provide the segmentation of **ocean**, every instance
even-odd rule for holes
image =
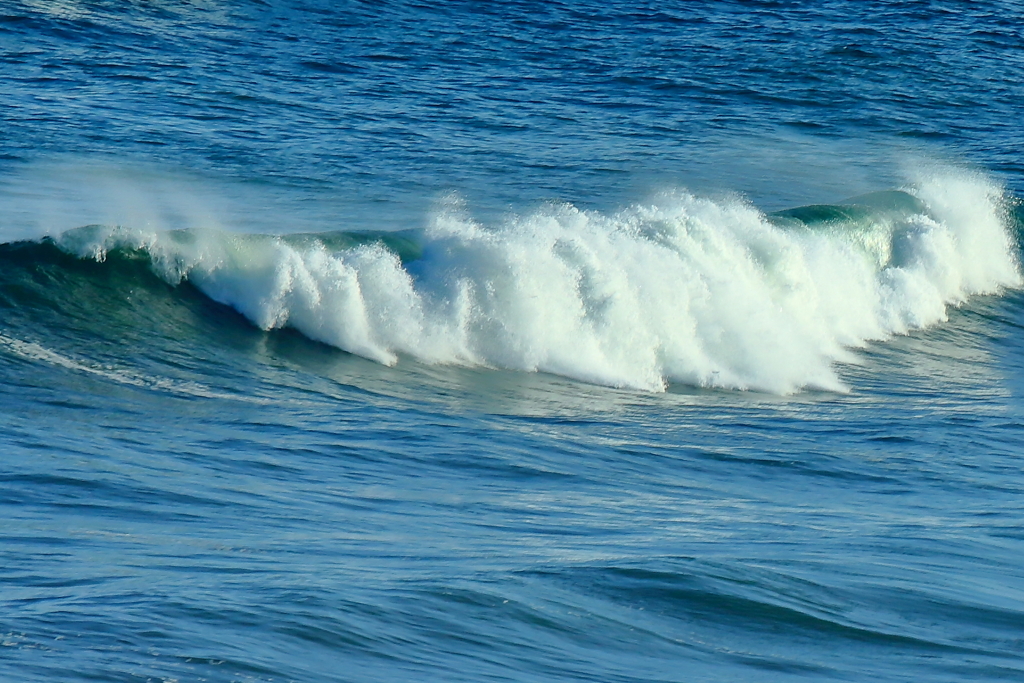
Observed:
[[[5,0],[0,7],[0,674],[2,682],[551,682],[1024,681],[1024,124],[1024,3],[1009,0],[636,2],[596,0],[503,3],[327,0]]]

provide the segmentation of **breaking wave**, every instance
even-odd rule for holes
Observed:
[[[849,349],[944,321],[948,305],[1022,284],[1007,203],[1000,187],[978,174],[946,172],[928,177],[903,190],[864,195],[843,203],[764,213],[740,198],[712,199],[678,191],[612,214],[585,211],[568,204],[553,205],[494,225],[480,224],[456,198],[442,203],[426,229],[401,233],[334,233],[270,236],[203,230],[148,231],[129,227],[87,226],[51,238],[60,249],[77,257],[102,260],[114,252],[139,255],[172,286],[187,280],[212,299],[232,307],[264,330],[290,326],[313,339],[390,366],[405,355],[430,363],[464,364],[553,373],[609,386],[658,391],[671,384],[790,393],[805,388],[844,390],[834,364],[856,360]]]

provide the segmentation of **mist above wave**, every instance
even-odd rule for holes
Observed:
[[[480,224],[455,198],[443,203],[422,233],[400,236],[338,234],[277,236],[237,234],[211,230],[166,232],[99,226],[70,231],[55,239],[60,248],[82,257],[101,259],[114,249],[145,249],[156,272],[173,285],[186,279],[215,300],[233,307],[263,329],[291,326],[311,338],[390,366],[403,354],[425,361],[548,372],[605,385],[658,391],[675,382],[698,386],[789,393],[805,388],[843,390],[833,364],[854,359],[848,349],[945,320],[946,307],[978,294],[1021,285],[1015,249],[1006,227],[1001,189],[976,173],[946,172],[921,179],[904,193],[887,193],[832,207],[808,207],[767,216],[741,199],[715,200],[680,191],[610,214],[582,211],[568,204],[554,205],[492,225]]]

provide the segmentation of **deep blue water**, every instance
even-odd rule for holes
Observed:
[[[1024,184],[1024,5],[1018,2],[399,3],[387,2],[7,2],[0,7],[0,681],[980,681],[1024,679],[1024,293],[1020,266]]]

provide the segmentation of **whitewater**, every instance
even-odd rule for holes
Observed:
[[[141,252],[169,285],[186,279],[214,300],[233,307],[264,331],[290,325],[310,338],[390,366],[403,354],[424,362],[475,365],[546,372],[610,386],[660,391],[672,382],[707,388],[748,389],[784,394],[804,389],[843,391],[833,363],[856,361],[849,349],[945,321],[947,306],[1022,283],[1008,226],[1010,215],[1003,190],[980,174],[946,170],[918,184],[907,193],[882,193],[851,199],[820,218],[801,221],[796,210],[768,216],[738,197],[715,200],[678,191],[609,215],[557,203],[492,226],[478,223],[456,196],[443,201],[425,229],[405,237],[418,253],[407,259],[387,245],[387,236],[242,235],[212,230],[148,231],[126,226],[91,226],[58,234],[53,241],[71,254],[103,261],[112,250]]]

